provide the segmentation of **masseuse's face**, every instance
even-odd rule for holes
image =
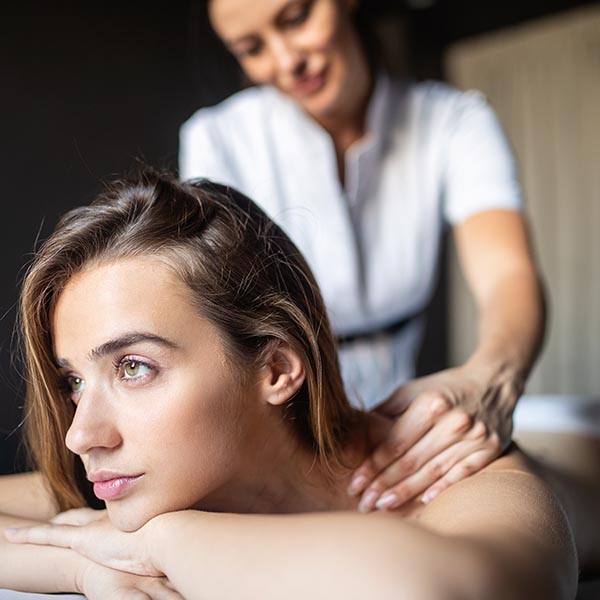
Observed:
[[[152,259],[131,259],[93,268],[73,277],[60,296],[53,315],[53,335],[55,356],[68,386],[67,399],[76,405],[75,416],[66,438],[67,447],[82,458],[97,497],[105,500],[110,518],[117,527],[127,530],[137,529],[153,516],[168,511],[192,507],[222,486],[244,467],[242,460],[248,456],[253,437],[260,433],[259,402],[255,402],[250,390],[240,395],[239,372],[232,368],[215,328],[198,314],[190,303],[187,289],[164,264]]]
[[[337,113],[347,113],[368,86],[368,71],[360,42],[351,20],[355,2],[351,0],[210,0],[209,15],[214,29],[238,60],[248,77],[255,83],[273,85],[295,100],[317,120],[331,120]]]

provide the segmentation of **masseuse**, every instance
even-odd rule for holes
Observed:
[[[479,93],[460,92],[440,83],[412,84],[387,75],[358,27],[356,2],[352,0],[208,0],[207,11],[214,30],[237,59],[248,78],[256,84],[216,106],[198,111],[181,129],[181,178],[204,176],[232,185],[251,196],[282,226],[304,253],[321,287],[338,340],[345,384],[352,400],[399,417],[389,437],[357,471],[349,492],[362,495],[362,508],[372,509],[385,492],[396,495],[398,505],[418,494],[427,502],[448,486],[485,466],[507,446],[511,434],[513,409],[540,347],[544,325],[543,297],[529,244],[514,160],[495,115]],[[466,364],[415,380],[414,365],[423,332],[423,312],[433,288],[441,232],[445,223],[451,224],[463,271],[478,308],[478,341]]]

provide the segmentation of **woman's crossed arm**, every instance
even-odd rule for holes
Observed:
[[[331,513],[292,515],[240,515],[181,511],[157,516],[135,533],[117,532],[107,520],[82,527],[64,525],[23,530],[12,535],[11,539],[70,547],[108,566],[146,574],[164,574],[183,597],[193,599],[261,597],[266,600],[282,598],[294,599],[341,597],[362,599],[376,595],[380,599],[405,597],[417,600],[519,599],[543,597],[548,600],[574,597],[577,581],[577,562],[573,538],[564,512],[551,491],[510,455],[472,478],[457,484],[424,509],[418,521],[406,520],[390,513],[365,516],[351,513]]]

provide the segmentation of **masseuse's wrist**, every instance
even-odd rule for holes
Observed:
[[[467,360],[463,368],[467,370],[471,376],[479,380],[482,387],[492,393],[493,398],[511,412],[524,389],[527,373],[522,361],[517,357],[512,357],[483,349],[478,350]]]

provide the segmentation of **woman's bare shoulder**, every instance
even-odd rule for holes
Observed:
[[[564,589],[577,584],[577,560],[573,535],[564,510],[557,497],[547,483],[535,473],[526,455],[513,445],[504,455],[479,472],[451,487],[423,509],[417,518],[421,524],[440,534],[470,540],[499,557],[509,569],[524,576],[537,572],[539,582],[543,583],[545,573],[552,572],[553,584]]]
[[[563,519],[563,512],[555,496],[549,487],[534,471],[527,457],[513,444],[505,454],[477,473],[449,488],[420,512],[419,519],[422,523],[445,533],[453,533],[456,527],[462,532],[481,527],[496,527],[501,523],[505,526],[519,528],[525,520],[532,523],[551,518]]]

